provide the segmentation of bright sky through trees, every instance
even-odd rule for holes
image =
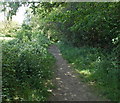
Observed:
[[[16,14],[16,15],[13,16],[13,21],[18,22],[20,24],[22,24],[25,16],[25,12],[27,8],[28,7],[21,6],[18,10]],[[0,14],[0,21],[4,21],[4,12],[3,12],[1,13]]]

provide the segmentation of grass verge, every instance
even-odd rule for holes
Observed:
[[[113,60],[112,59],[112,55],[106,53],[97,48],[88,47],[84,47],[78,48],[68,45],[67,45],[63,43],[59,43],[58,45],[62,53],[64,58],[69,62],[80,75],[81,78],[85,78],[83,80],[91,85],[92,85],[98,89],[101,94],[102,94],[109,99],[113,101],[120,101],[120,91],[119,87],[120,87],[119,77],[120,69],[117,69],[116,66],[117,66]]]

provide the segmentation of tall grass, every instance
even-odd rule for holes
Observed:
[[[112,58],[113,55],[112,54],[108,54],[105,52],[97,48],[88,47],[84,47],[78,48],[63,44],[63,43],[58,44],[58,45],[62,53],[64,58],[68,60],[68,62],[72,64],[75,70],[79,73],[81,78],[84,78],[85,82],[88,82],[90,85],[94,85],[99,91],[100,92],[109,99],[115,101],[120,101],[120,91],[119,87],[120,87],[119,77],[120,69],[117,68],[117,64],[115,62]]]

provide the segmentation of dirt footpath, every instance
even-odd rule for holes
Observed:
[[[57,65],[55,69],[55,75],[54,82],[56,86],[57,84],[57,88],[53,90],[53,94],[50,98],[50,101],[102,101],[101,97],[96,95],[91,89],[90,91],[90,89],[87,85],[80,81],[80,78],[78,78],[78,74],[73,71],[70,66],[70,65],[67,64],[66,60],[64,60],[60,52],[60,51],[57,46],[53,45],[51,47],[50,45],[49,51],[56,59],[56,65]]]

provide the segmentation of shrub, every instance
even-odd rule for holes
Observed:
[[[41,41],[39,40],[40,38],[32,38],[30,41],[29,39],[24,37],[21,41],[21,39],[15,39],[9,42],[5,43],[3,43],[3,64],[2,68],[3,74],[3,101],[13,101],[17,100],[24,101],[42,101],[46,100],[49,94],[49,93],[47,90],[51,88],[52,84],[51,84],[50,80],[52,77],[52,70],[54,62],[54,58],[47,52],[47,48],[46,45],[48,45],[45,41],[44,43],[44,38],[42,41],[42,35],[41,37]]]

